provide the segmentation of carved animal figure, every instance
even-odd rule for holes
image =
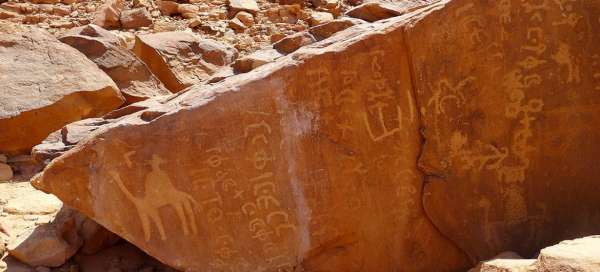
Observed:
[[[126,197],[134,203],[141,221],[146,241],[150,241],[151,233],[150,224],[152,221],[158,230],[162,240],[166,240],[166,236],[159,209],[166,206],[170,206],[175,209],[178,217],[183,228],[184,235],[189,235],[191,228],[191,233],[196,234],[197,230],[193,209],[193,205],[197,205],[197,202],[189,195],[176,189],[173,185],[168,175],[159,167],[164,161],[160,157],[153,155],[151,162],[152,171],[145,176],[145,192],[143,197],[136,197],[128,190],[122,181],[118,173],[111,171],[110,174]]]

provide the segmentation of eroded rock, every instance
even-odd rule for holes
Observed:
[[[109,76],[115,82],[126,99],[126,103],[129,104],[143,100],[151,97],[170,94],[170,93],[137,56],[125,48],[121,46],[121,42],[117,36],[93,24],[73,29],[60,38],[61,41],[72,46],[84,54]]]
[[[35,183],[38,188],[52,192],[108,228],[176,269],[195,271],[208,269],[242,271],[300,269],[307,271],[390,271],[401,268],[407,271],[457,271],[471,266],[465,255],[449,241],[438,233],[422,212],[421,199],[422,178],[415,165],[421,147],[417,110],[413,96],[402,22],[394,21],[341,32],[326,46],[310,48],[282,58],[268,67],[232,77],[216,84],[193,87],[164,103],[124,117],[83,141],[73,150],[53,160]],[[94,164],[94,173],[90,172],[89,164]],[[351,37],[354,42],[342,42]]]
[[[164,84],[170,91],[177,92],[192,85],[208,78],[223,66],[227,65],[234,61],[238,54],[237,49],[212,40],[201,38],[190,32],[185,32],[177,31],[175,32],[167,32],[137,36],[134,51],[139,58],[146,63],[148,67]]]
[[[42,30],[0,22],[0,89],[4,90],[0,94],[0,153],[13,155],[29,153],[32,147],[40,142],[52,132],[71,122],[85,118],[99,116],[119,107],[124,100],[113,81],[92,62],[76,50],[60,42]]]
[[[600,110],[595,105],[600,103],[600,81],[593,76],[599,68],[600,48],[592,44],[600,43],[599,21],[595,19],[600,12],[600,2],[589,1],[571,6],[572,10],[564,14],[559,3],[549,1],[535,8],[529,3],[514,1],[485,4],[479,1],[450,1],[445,8],[426,16],[407,31],[407,40],[413,56],[415,82],[425,141],[419,165],[428,175],[424,196],[425,210],[438,228],[475,259],[488,259],[501,250],[510,249],[524,256],[533,256],[541,246],[578,235],[598,234],[600,222],[596,209],[600,204],[596,191],[600,169],[593,162],[600,151],[600,128],[590,120],[600,119]]]

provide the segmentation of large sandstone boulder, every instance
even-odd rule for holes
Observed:
[[[508,248],[524,256],[532,256],[536,249],[562,238],[600,231],[596,178],[600,171],[594,159],[600,152],[600,130],[594,125],[600,114],[599,42],[599,1],[529,3],[522,1],[445,0],[391,19],[354,26],[251,72],[231,77],[217,84],[192,87],[187,92],[104,125],[67,152],[52,161],[34,183],[37,188],[51,192],[147,252],[178,269],[190,271],[395,271],[461,271]]]
[[[190,86],[195,83],[201,82],[217,72],[221,67],[229,64],[234,61],[238,54],[236,49],[213,40],[200,38],[194,33],[179,31],[173,32],[166,32],[142,35],[137,36],[134,49],[135,53],[164,84],[171,92],[178,92]]]
[[[95,131],[74,148],[52,161],[34,183],[37,188],[53,193],[106,227],[174,268],[189,271],[369,271],[460,271],[472,266],[463,252],[438,232],[423,212],[421,201],[422,177],[416,166],[421,145],[418,114],[412,91],[408,54],[404,45],[402,20],[395,20],[384,24],[364,25],[346,30],[312,49],[302,49],[261,69],[229,78],[218,84],[193,87],[186,92],[149,108],[124,117]]]
[[[600,118],[600,34],[600,1],[477,1],[455,0],[447,3],[445,8],[437,11],[417,22],[406,33],[413,60],[413,72],[425,141],[419,163],[427,177],[424,198],[426,212],[440,230],[475,259],[486,259],[503,250],[511,249],[523,256],[532,256],[541,248],[557,241],[600,232],[600,199],[598,195],[598,179],[600,167],[596,162],[600,149],[600,127],[596,121]]]
[[[71,122],[85,118],[102,115],[118,107],[123,103],[123,99],[113,81],[92,62],[79,52],[67,45],[60,42],[44,31],[6,23],[0,23],[0,91],[0,153],[11,155],[28,153],[33,146],[39,143],[50,133]]]
[[[59,40],[72,46],[84,54],[101,68],[117,85],[126,99],[128,103],[134,103],[154,96],[171,94],[135,54],[120,45],[120,41],[116,35],[95,25],[92,24],[85,26],[73,29],[63,35]]]

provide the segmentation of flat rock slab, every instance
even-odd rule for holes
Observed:
[[[0,97],[0,153],[14,155],[28,153],[33,146],[39,143],[52,132],[71,122],[85,118],[98,116],[117,108],[123,103],[123,99],[113,81],[92,62],[79,52],[67,45],[60,42],[49,34],[42,30],[1,22],[0,28]]]

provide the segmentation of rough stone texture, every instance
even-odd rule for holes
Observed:
[[[587,272],[600,271],[600,236],[592,236],[573,240],[564,241],[556,245],[542,249],[536,263],[537,272],[573,271],[576,272]]]
[[[174,268],[191,271],[270,271],[298,269],[308,271],[459,271],[471,266],[463,253],[439,233],[424,215],[421,199],[422,177],[415,166],[421,147],[417,109],[413,100],[409,64],[401,21],[394,21],[351,29],[336,36],[339,40],[300,50],[268,67],[229,78],[218,84],[199,86],[150,108],[121,118],[80,143],[76,148],[53,160],[35,183],[36,187],[52,192],[108,228]]]
[[[309,32],[305,31],[306,32],[301,32],[287,36],[284,38],[273,44],[273,48],[282,53],[287,54],[291,53],[299,49],[300,47],[308,45],[316,41],[316,39]]]
[[[152,23],[152,18],[150,14],[146,8],[142,7],[143,8],[137,8],[123,11],[120,15],[120,21],[123,28],[129,29],[143,27],[149,27]]]
[[[257,51],[247,56],[241,58],[235,61],[232,65],[236,73],[245,73],[250,71],[256,68],[266,64],[274,61],[283,55],[274,49],[268,49],[264,50]]]
[[[497,259],[489,261],[483,263],[480,270],[472,271],[475,272],[537,272],[534,264],[536,259]],[[553,272],[558,272],[561,270],[553,270]]]
[[[259,8],[257,2],[254,0],[229,0],[229,6],[230,12],[234,14],[240,11],[244,11],[249,12],[254,14],[258,12]]]
[[[123,103],[123,99],[113,81],[94,64],[78,51],[60,42],[42,30],[0,22],[0,90],[0,132],[0,153],[11,155],[30,153],[30,148],[39,143],[51,133],[68,123],[89,117],[99,116],[118,107]]]
[[[12,168],[8,165],[2,162],[0,162],[0,181],[8,181],[12,179],[13,177],[13,172]]]
[[[406,10],[402,9],[398,6],[392,4],[377,2],[370,2],[358,6],[353,8],[349,10],[344,14],[347,16],[352,17],[364,20],[370,22],[372,22],[393,17],[398,16],[403,14]]]
[[[126,99],[128,104],[140,101],[154,96],[171,94],[137,56],[122,46],[117,36],[95,25],[89,25],[73,29],[60,38],[61,41],[72,46],[84,54],[109,76],[115,82]]]
[[[200,38],[195,34],[187,32],[175,31],[177,32],[167,32],[137,36],[134,51],[139,58],[146,63],[148,67],[164,84],[170,91],[177,92],[196,83],[206,80],[220,68],[233,62],[238,54],[236,49],[212,40]]]
[[[83,241],[77,232],[79,223],[80,225],[84,217],[83,217],[73,210],[64,207],[56,216],[56,218],[50,223],[42,225],[36,228],[27,230],[19,235],[20,236],[9,244],[8,248],[9,254],[22,262],[34,267],[38,266],[53,267],[57,267],[63,264],[76,253],[83,243]]]
[[[121,14],[124,8],[125,2],[124,0],[105,0],[101,7],[97,10],[94,16],[93,23],[101,27],[106,28],[110,28],[117,27],[121,26],[120,20]]]
[[[301,49],[261,69],[231,77],[214,85],[201,85],[141,111],[119,117],[52,162],[34,183],[36,187],[53,193],[118,234],[175,268],[190,271],[253,271],[257,270],[352,271],[461,271],[504,250],[513,249],[523,256],[532,256],[536,249],[562,238],[599,231],[597,184],[600,131],[593,121],[599,119],[599,52],[600,3],[596,1],[531,3],[517,0],[489,1],[457,0],[442,1],[412,13],[374,23],[354,26],[320,42]]]
[[[503,250],[510,249],[524,256],[532,256],[541,248],[557,241],[600,232],[600,199],[597,194],[600,169],[595,161],[600,151],[600,130],[594,120],[600,119],[600,46],[600,20],[600,1],[543,1],[539,4],[520,1],[495,1],[491,2],[455,0],[416,23],[406,34],[413,60],[413,70],[425,141],[419,164],[427,176],[424,195],[424,204],[427,213],[441,231],[474,259],[486,259]]]
[[[310,28],[309,31],[317,40],[325,39],[329,37],[338,32],[358,24],[364,23],[364,21],[359,19],[347,18],[341,18],[339,19],[333,20]]]
[[[476,267],[469,270],[468,272],[532,272],[536,270],[534,265],[535,259],[522,259],[522,257],[515,253],[510,251],[508,252],[503,252],[494,257],[493,259],[480,262]]]

